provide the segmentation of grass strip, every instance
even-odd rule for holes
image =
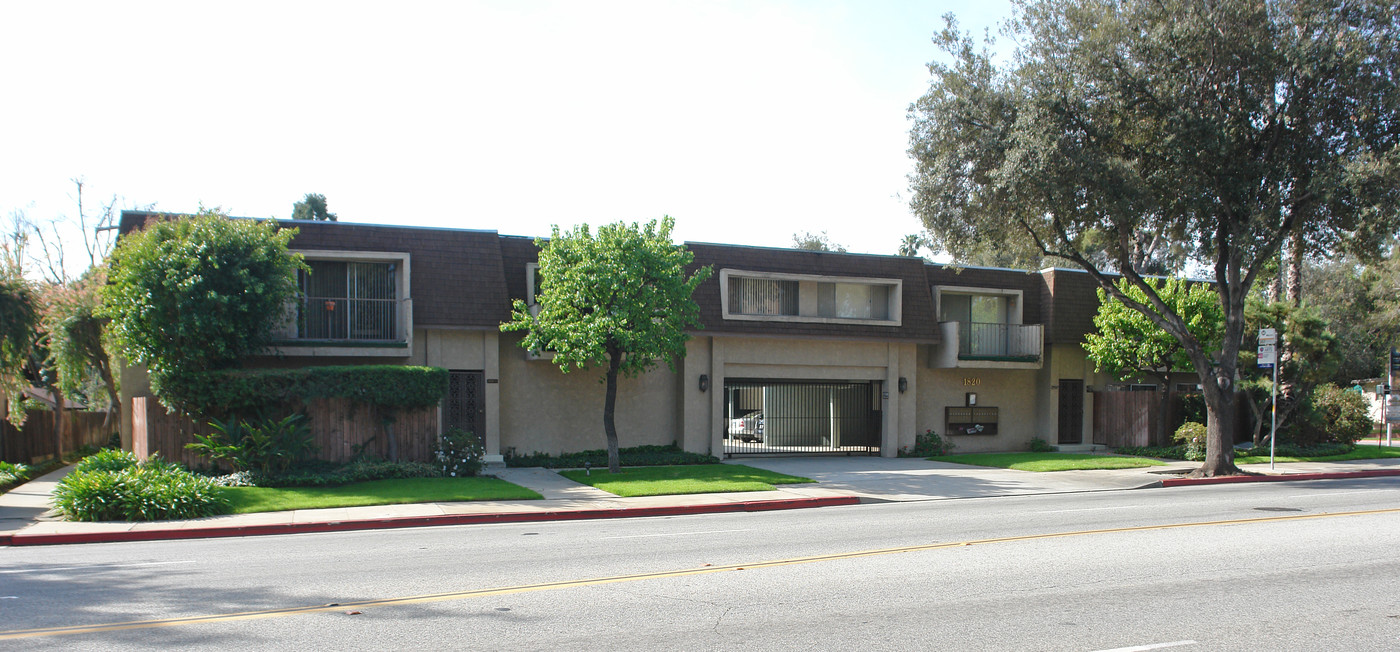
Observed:
[[[590,474],[582,470],[561,471],[561,475],[578,482],[624,497],[758,491],[774,490],[774,485],[810,483],[814,480],[741,465],[718,464],[712,465],[663,466],[655,467],[624,467],[617,475],[604,470],[593,469]]]
[[[225,494],[233,504],[233,513],[247,513],[306,509],[439,502],[538,499],[543,497],[532,490],[495,478],[485,477],[448,478],[417,478],[378,480],[331,487],[291,487],[287,488],[237,487],[225,488]]]
[[[1274,457],[1274,462],[1320,462],[1375,459],[1400,458],[1400,446],[1390,447],[1376,445],[1358,444],[1353,451],[1341,454],[1322,456],[1278,456]],[[1270,459],[1267,455],[1236,456],[1235,464],[1269,463]]]
[[[1016,453],[976,453],[929,457],[930,461],[935,461],[1036,472],[1048,472],[1072,470],[1096,470],[1138,468],[1154,466],[1165,466],[1166,462],[1150,458],[1066,453],[1041,453],[1020,452]]]

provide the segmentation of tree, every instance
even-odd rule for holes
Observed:
[[[554,361],[563,372],[585,368],[604,368],[605,395],[603,416],[610,472],[620,472],[615,415],[618,375],[633,377],[653,368],[661,358],[674,369],[674,361],[685,356],[686,329],[699,326],[698,307],[691,298],[696,287],[711,274],[707,266],[687,276],[685,268],[693,261],[693,253],[671,242],[672,218],[666,217],[643,225],[618,222],[600,227],[595,236],[585,224],[563,233],[556,225],[549,240],[539,240],[539,273],[542,278],[537,314],[533,314],[524,301],[515,300],[511,321],[501,325],[502,331],[525,331],[521,346],[529,350],[554,352]]]
[[[793,237],[793,248],[802,250],[826,252],[847,253],[847,248],[831,241],[826,231],[823,231],[819,234],[804,232],[799,234],[795,233]]]
[[[1266,302],[1256,296],[1250,298],[1246,305],[1246,346],[1241,349],[1240,385],[1252,398],[1248,406],[1254,419],[1253,441],[1257,445],[1265,443],[1264,426],[1271,421],[1270,412],[1276,417],[1279,432],[1288,432],[1291,421],[1307,412],[1306,400],[1316,387],[1333,377],[1342,362],[1338,341],[1317,311],[1309,306],[1296,307],[1289,301]],[[1274,398],[1272,369],[1259,369],[1253,346],[1257,344],[1257,331],[1264,327],[1273,328],[1281,337],[1281,342],[1293,350],[1293,356],[1278,356],[1279,372],[1278,377],[1277,408],[1273,407]],[[1294,390],[1289,393],[1283,393],[1284,379]]]
[[[31,359],[40,321],[37,294],[29,283],[18,273],[18,269],[10,267],[5,261],[0,261],[0,398],[5,399],[9,405],[7,419],[18,426],[25,420],[25,411],[19,406],[23,397],[23,390],[29,385],[24,369]]]
[[[98,314],[101,303],[100,289],[106,282],[106,267],[93,267],[80,279],[68,284],[53,284],[45,292],[42,319],[43,329],[48,338],[49,362],[57,373],[57,387],[68,397],[83,395],[90,406],[99,402],[96,392],[102,392],[107,403],[108,421],[120,416],[120,403],[115,370],[106,347],[106,327],[108,320]]]
[[[337,221],[337,215],[328,211],[327,200],[325,196],[320,194],[307,193],[302,200],[294,203],[291,219],[298,220]]]
[[[161,221],[123,237],[111,255],[108,282],[101,290],[102,304],[97,316],[111,318],[111,333],[119,351],[130,361],[145,365],[150,373],[153,391],[167,407],[179,410],[180,406],[169,405],[160,387],[187,372],[228,368],[266,346],[271,328],[283,318],[296,289],[296,270],[306,268],[300,257],[289,253],[288,244],[296,229],[278,229],[274,221],[231,220],[217,211],[202,210],[194,217]]]
[[[1088,358],[1096,363],[1098,371],[1111,373],[1123,381],[1142,375],[1155,377],[1158,381],[1160,406],[1155,440],[1160,444],[1168,439],[1167,429],[1170,400],[1170,375],[1172,371],[1190,368],[1190,362],[1181,343],[1142,312],[1135,310],[1116,300],[1103,289],[1098,290],[1100,305],[1093,322],[1099,332],[1087,334],[1084,347]],[[1219,303],[1208,285],[1175,279],[1148,279],[1147,283],[1165,303],[1184,319],[1194,337],[1211,349],[1218,347],[1223,323]],[[1117,285],[1120,293],[1140,303],[1147,303],[1145,291],[1121,279]]]
[[[1205,4],[1186,0],[1025,0],[1007,29],[1019,48],[1007,69],[998,69],[988,45],[980,49],[952,21],[935,40],[953,62],[930,64],[930,90],[912,106],[911,156],[916,160],[911,206],[942,247],[955,254],[1008,241],[1029,243],[1045,255],[1065,259],[1087,270],[1110,296],[1146,316],[1178,340],[1200,379],[1208,414],[1207,455],[1198,475],[1233,474],[1238,355],[1244,335],[1244,302],[1257,277],[1291,233],[1307,239],[1316,250],[1333,247],[1373,256],[1400,218],[1400,93],[1397,87],[1400,29],[1388,0],[1226,0]],[[1220,350],[1213,349],[1193,335],[1186,320],[1150,287],[1133,253],[1160,240],[1182,244],[1186,256],[1210,268],[1225,324]],[[1144,301],[1127,296],[1093,257],[1095,246],[1131,286],[1143,290]]]
[[[920,234],[910,234],[903,237],[896,255],[902,256],[915,257],[920,255],[920,250],[929,245],[926,237]]]

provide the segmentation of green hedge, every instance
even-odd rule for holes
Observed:
[[[258,369],[213,371],[189,373],[166,383],[162,388],[164,401],[189,414],[200,416],[262,413],[269,407],[298,405],[317,398],[346,398],[358,403],[390,408],[418,408],[436,405],[447,393],[448,370],[432,367],[389,365],[357,365],[313,367],[293,369]]]
[[[686,452],[673,445],[662,446],[647,445],[619,449],[620,465],[625,466],[647,466],[715,464],[720,462],[717,458],[709,455]],[[526,455],[517,455],[512,453],[505,456],[506,466],[513,467],[576,468],[583,468],[587,462],[593,466],[606,468],[608,463],[606,450],[600,449],[572,453],[553,455],[537,452]]]

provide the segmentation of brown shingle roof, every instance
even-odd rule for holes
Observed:
[[[414,323],[416,327],[428,326],[497,329],[501,322],[509,319],[510,311],[499,236],[493,231],[371,225],[336,222],[287,220],[279,223],[284,227],[294,227],[300,230],[291,243],[292,249],[406,252],[411,256],[410,296],[413,300]]]
[[[933,313],[932,301],[922,260],[916,258],[699,243],[686,243],[695,256],[694,268],[711,265],[715,273],[697,288],[695,296],[705,332],[710,333],[849,338],[928,342],[939,342],[940,335]],[[900,326],[728,320],[723,319],[720,289],[720,271],[725,268],[746,271],[849,277],[902,279],[902,313]]]

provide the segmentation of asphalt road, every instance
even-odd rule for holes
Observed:
[[[456,527],[205,540],[0,549],[0,650],[172,648],[303,650],[312,649],[1011,649],[1352,650],[1400,648],[1400,563],[1400,477],[1363,480],[1275,483],[872,505],[765,513]]]

